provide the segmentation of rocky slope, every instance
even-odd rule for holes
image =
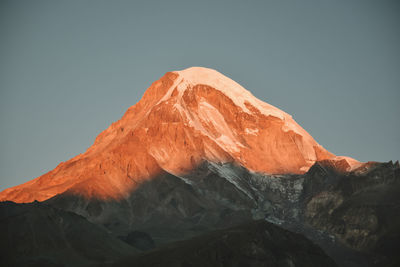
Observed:
[[[91,223],[81,216],[45,205],[37,202],[28,204],[18,204],[11,202],[2,202],[0,205],[0,234],[0,266],[86,266],[91,264],[109,262],[136,253],[137,250],[123,242],[109,235],[105,228]]]
[[[316,228],[329,233],[335,237],[337,241],[354,250],[365,253],[366,258],[370,259],[370,266],[380,266],[395,265],[400,263],[400,258],[395,250],[400,244],[400,168],[398,162],[378,163],[371,162],[360,168],[345,175],[339,173],[326,162],[322,162],[313,166],[305,177],[302,204],[303,210],[302,215],[306,223]]]
[[[183,239],[203,233],[209,230],[231,226],[244,221],[252,219],[252,212],[256,210],[259,203],[253,199],[257,197],[257,190],[250,193],[244,190],[252,190],[246,178],[247,169],[229,164],[204,163],[196,171],[185,177],[178,177],[169,173],[165,173],[141,184],[128,198],[115,201],[90,199],[66,193],[58,195],[44,202],[59,208],[77,213],[87,218],[92,222],[105,226],[116,236],[124,236],[133,230],[149,233],[158,245],[164,243]],[[235,184],[241,184],[245,189],[240,188]],[[236,183],[232,183],[233,179],[237,179]]]
[[[195,67],[181,71],[169,72],[149,87],[139,102],[127,110],[124,116],[99,135],[92,146],[84,153],[58,165],[55,169],[33,180],[19,186],[7,189],[0,193],[0,201],[8,200],[19,202],[43,201],[64,192],[81,195],[87,198],[108,199],[124,199],[142,183],[165,172],[179,176],[190,172],[205,161],[220,163],[232,162],[254,172],[273,174],[304,174],[315,161],[327,159],[343,162],[346,172],[359,165],[358,161],[345,157],[337,157],[322,147],[286,113],[273,106],[259,100],[237,83],[214,70]]]
[[[107,266],[153,266],[190,266],[194,267],[213,266],[225,267],[242,266],[250,266],[255,267],[262,266],[279,267],[324,266],[328,267],[337,265],[321,249],[302,236],[282,229],[262,220],[247,223],[231,228],[208,233],[199,237],[184,241],[171,244],[156,250],[121,260]]]
[[[388,163],[370,163],[349,173],[344,173],[330,161],[316,162],[305,175],[278,175],[272,176],[251,172],[243,167],[228,163],[222,164],[206,162],[190,174],[178,177],[167,173],[144,183],[127,199],[115,201],[90,200],[72,195],[61,194],[45,202],[51,205],[78,213],[95,223],[106,226],[115,236],[126,236],[132,231],[144,232],[152,238],[157,246],[173,241],[185,239],[200,235],[215,229],[222,229],[249,220],[264,219],[289,230],[303,234],[324,248],[327,253],[337,261],[340,266],[388,266],[395,254],[393,250],[398,244],[399,222],[398,218],[400,173],[398,164]]]

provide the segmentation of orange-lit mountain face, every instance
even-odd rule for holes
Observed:
[[[165,172],[180,175],[188,173],[204,161],[219,162],[232,162],[240,165],[251,171],[272,174],[304,174],[316,161],[329,160],[342,171],[349,171],[360,165],[358,161],[345,157],[337,157],[322,147],[286,113],[273,106],[259,100],[237,83],[214,70],[196,67],[181,71],[169,72],[151,85],[137,104],[129,108],[121,119],[114,123],[97,137],[94,143],[86,152],[58,165],[55,169],[27,183],[0,192],[0,201],[8,200],[19,202],[43,201],[64,192],[103,199],[116,199],[125,197],[137,187],[141,182]]]

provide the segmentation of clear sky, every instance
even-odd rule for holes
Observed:
[[[259,98],[286,111],[322,145],[335,154],[350,156],[362,161],[387,161],[400,159],[400,1],[363,1],[341,0],[295,1],[204,1],[149,1],[40,1],[0,0],[0,190],[32,179],[56,167],[59,163],[85,151],[99,133],[121,117],[127,108],[137,102],[150,84],[168,71],[183,69],[192,66],[202,66],[216,69],[241,84]]]

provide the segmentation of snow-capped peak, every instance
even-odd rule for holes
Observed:
[[[194,67],[179,71],[169,72],[151,85],[137,104],[129,108],[121,120],[114,123],[97,137],[93,145],[85,152],[58,166],[52,171],[25,184],[5,190],[0,196],[0,201],[5,199],[21,202],[47,199],[55,195],[66,191],[90,197],[107,198],[120,198],[136,188],[143,181],[154,177],[164,171],[180,176],[192,171],[205,161],[217,163],[235,163],[251,171],[270,174],[304,173],[317,161],[329,159],[336,160],[334,155],[321,146],[285,112],[256,98],[239,84],[215,70],[199,67]],[[355,166],[359,162],[346,159],[349,166]]]
[[[215,70],[209,68],[201,67],[192,67],[179,71],[173,71],[176,73],[185,81],[192,85],[204,84],[214,88],[220,91],[231,99],[236,105],[241,107],[244,112],[251,113],[251,112],[247,107],[245,103],[251,104],[252,106],[256,107],[259,111],[265,115],[269,115],[277,117],[281,119],[289,115],[273,106],[259,100],[255,97],[246,89],[236,82]]]
[[[174,71],[172,72],[178,74],[178,77],[163,98],[159,102],[165,101],[170,98],[174,89],[177,88],[180,98],[189,86],[202,85],[207,85],[221,92],[233,101],[235,105],[241,108],[241,110],[254,116],[253,111],[249,110],[248,105],[259,111],[262,115],[271,116],[278,118],[284,122],[283,130],[286,132],[288,131],[292,131],[302,136],[308,141],[313,141],[313,138],[301,127],[293,120],[292,116],[274,106],[262,101],[257,98],[250,92],[233,80],[213,69],[202,67],[192,67],[179,71]],[[179,103],[174,107],[182,109]]]

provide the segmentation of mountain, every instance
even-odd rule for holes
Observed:
[[[185,70],[168,73],[151,85],[139,102],[127,110],[124,116],[99,135],[87,151],[60,165],[50,172],[27,183],[1,192],[0,199],[18,202],[41,201],[41,205],[56,210],[78,215],[87,222],[106,230],[107,234],[131,245],[137,251],[155,250],[122,260],[122,256],[109,264],[130,264],[154,257],[164,257],[167,250],[179,257],[187,254],[189,260],[198,259],[197,255],[187,253],[185,245],[204,252],[205,257],[214,257],[213,249],[204,248],[205,243],[212,241],[218,256],[239,259],[246,255],[235,253],[237,246],[226,247],[221,240],[230,228],[243,223],[251,228],[252,220],[263,220],[285,229],[305,236],[319,246],[340,266],[348,267],[363,266],[398,266],[400,262],[396,248],[400,246],[400,163],[359,162],[351,158],[335,156],[320,145],[286,113],[257,99],[239,85],[216,71],[203,68],[190,68]],[[8,225],[15,226],[14,232],[26,232],[24,223],[0,213],[0,222],[8,219]],[[264,239],[266,246],[255,245],[254,249],[263,253],[272,253],[271,257],[280,257],[280,250],[269,250],[268,244],[274,244],[275,240]],[[35,205],[7,202],[3,205],[24,205],[35,212]],[[320,255],[318,249],[309,247],[308,253]],[[242,240],[247,245],[248,239],[232,235],[233,240]],[[241,228],[246,235],[252,236],[257,233]],[[183,266],[190,266],[168,255],[165,260],[175,259]],[[221,266],[218,260],[208,262],[213,266]],[[171,243],[184,240],[189,243]],[[169,243],[173,247],[163,250]],[[289,241],[298,242],[290,236]]]
[[[303,174],[317,161],[329,159],[342,167],[343,171],[349,171],[361,165],[358,161],[347,157],[337,157],[323,148],[285,112],[254,97],[251,93],[235,82],[215,70],[197,67],[193,67],[180,71],[169,72],[151,85],[137,104],[128,109],[122,118],[100,134],[92,145],[86,152],[58,165],[55,169],[35,179],[21,185],[7,189],[0,193],[0,201],[8,200],[19,202],[43,201],[59,194],[67,192],[87,198],[106,199],[124,199],[143,182],[164,173],[168,173],[179,176],[189,173],[206,161],[217,163],[234,163],[254,172],[269,174]]]
[[[97,263],[112,262],[122,257],[126,257],[138,252],[134,248],[119,240],[111,236],[105,228],[88,222],[85,218],[74,213],[63,211],[37,202],[26,204],[18,204],[11,202],[1,202],[0,207],[0,247],[1,251],[0,256],[0,266],[83,266]]]

